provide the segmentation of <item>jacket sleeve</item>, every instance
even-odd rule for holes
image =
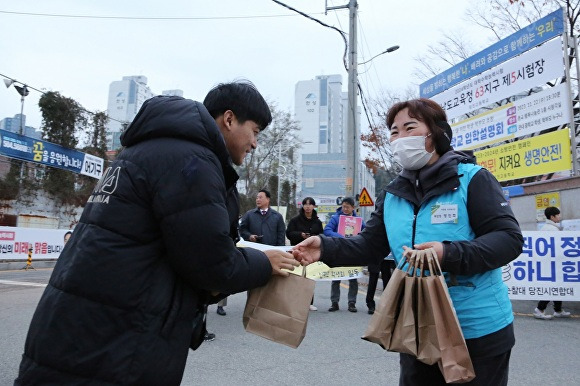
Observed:
[[[301,235],[301,231],[297,229],[297,217],[293,217],[289,222],[288,226],[286,230],[286,236],[290,241],[291,245],[296,245],[302,241],[303,239]]]
[[[226,188],[222,170],[218,160],[209,150],[199,150],[194,154],[189,154],[184,161],[184,155],[177,152],[171,154],[166,161],[168,165],[177,165],[163,171],[152,188],[154,195],[154,210],[160,226],[165,246],[164,257],[175,271],[194,288],[227,294],[235,293],[265,285],[271,276],[271,264],[263,252],[249,248],[237,248],[230,236],[229,217],[226,204]]]
[[[390,253],[390,248],[386,233],[383,217],[384,193],[377,200],[376,209],[372,214],[363,231],[357,235],[349,238],[338,238],[321,236],[321,258],[320,260],[331,267],[342,266],[362,266],[370,264],[378,264]]]
[[[251,210],[247,212],[242,216],[242,217],[240,225],[240,234],[243,239],[247,241],[249,241],[249,239],[251,235],[251,233],[249,229],[249,225],[251,214]]]
[[[444,256],[442,262],[442,269],[447,272],[464,275],[469,275],[480,273],[500,267],[515,259],[521,254],[523,243],[523,237],[518,223],[508,203],[505,199],[500,185],[492,174],[485,169],[481,169],[471,179],[468,189],[467,208],[470,224],[476,236],[472,241],[443,241],[444,247]]]
[[[337,234],[339,216],[337,215],[333,215],[328,223],[325,227],[323,233],[324,235],[328,237],[332,237],[343,238],[344,236],[338,233]]]
[[[279,212],[278,214],[278,218],[277,225],[276,230],[277,228],[277,238],[278,246],[283,246],[286,244],[285,239],[285,231],[286,227],[285,226],[285,222],[283,217]]]

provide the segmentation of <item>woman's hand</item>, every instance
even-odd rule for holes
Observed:
[[[320,248],[321,242],[320,237],[316,236],[311,236],[297,245],[292,249],[292,253],[295,259],[305,266],[314,262],[318,261],[320,258]]]
[[[433,248],[435,251],[440,264],[442,263],[444,248],[442,243],[437,241],[429,241],[431,242],[427,242],[419,244],[414,244],[414,248],[418,250],[424,250],[429,248]],[[408,246],[403,246],[403,253],[406,258],[410,257],[410,252],[408,252],[413,250],[407,247]]]

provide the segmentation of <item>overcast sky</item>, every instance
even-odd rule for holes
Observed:
[[[345,92],[347,76],[342,60],[344,44],[339,34],[289,10],[269,0],[166,0],[162,1],[136,0],[75,1],[71,0],[0,0],[0,73],[39,89],[53,90],[76,100],[90,111],[106,110],[109,84],[127,75],[145,75],[154,94],[169,89],[182,89],[186,98],[202,100],[209,89],[217,83],[244,77],[254,82],[263,95],[286,110],[293,111],[295,85],[297,81],[311,79],[320,74],[342,74]],[[421,82],[412,76],[416,65],[413,59],[437,41],[445,30],[466,33],[474,30],[463,20],[467,1],[455,0],[359,0],[359,63],[395,44],[402,47],[397,51],[372,60],[372,66],[359,66],[360,80],[368,97],[377,96],[383,88],[401,90]],[[348,33],[348,10],[330,11],[324,16],[325,0],[287,0],[285,3]],[[0,85],[0,119],[20,113],[20,97],[13,88],[7,89]],[[37,104],[40,93],[32,91],[25,101],[24,110],[28,125],[40,128],[41,118]],[[349,0],[328,0],[329,6],[346,5]],[[36,14],[92,16],[88,17],[41,16]],[[486,42],[474,42],[479,51]],[[135,18],[159,18],[145,20]]]

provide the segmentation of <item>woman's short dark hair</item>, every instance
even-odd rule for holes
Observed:
[[[452,136],[452,132],[451,128],[447,122],[447,117],[445,111],[439,104],[429,99],[423,98],[411,100],[396,103],[388,111],[386,120],[387,126],[390,130],[396,115],[407,107],[409,116],[418,120],[426,124],[431,132],[433,142],[435,145],[435,150],[440,156],[451,149],[450,143]]]
[[[305,197],[302,201],[302,205],[311,204],[315,206],[316,206],[316,204],[314,198],[310,197]]]

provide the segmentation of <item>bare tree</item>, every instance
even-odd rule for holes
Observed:
[[[270,103],[270,108],[272,112],[273,120],[270,126],[259,134],[258,147],[245,159],[244,164],[237,169],[243,182],[241,207],[242,211],[247,210],[254,206],[254,198],[259,189],[266,188],[273,192],[272,202],[278,202],[276,187],[280,178],[281,190],[288,190],[288,186],[296,188],[296,170],[297,160],[293,160],[295,151],[301,144],[297,135],[299,128],[298,123],[292,119],[290,112],[279,110],[275,104]],[[295,195],[286,193],[280,195],[290,201],[287,197]]]

